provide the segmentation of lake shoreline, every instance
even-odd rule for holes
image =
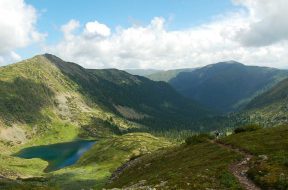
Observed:
[[[82,155],[93,147],[97,141],[95,140],[88,140],[78,139],[73,141],[53,144],[36,146],[28,147],[23,149],[16,153],[11,156],[13,156],[26,159],[38,158],[48,162],[48,166],[44,169],[45,174],[46,173],[54,171],[73,165],[79,160]]]

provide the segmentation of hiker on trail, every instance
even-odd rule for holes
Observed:
[[[221,132],[215,131],[216,140],[217,139],[219,139],[220,133]]]

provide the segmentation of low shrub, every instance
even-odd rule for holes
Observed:
[[[251,124],[249,125],[248,125],[236,128],[234,131],[235,134],[245,132],[255,131],[263,128],[259,125],[255,124]]]
[[[284,166],[288,168],[288,158],[284,160]]]
[[[279,165],[275,164],[273,164],[262,161],[263,162],[258,162],[257,164],[252,166],[253,167],[249,169],[247,173],[249,178],[251,179],[257,184],[264,189],[286,190],[288,189],[288,178],[287,174]]]
[[[241,188],[238,188],[238,184],[233,175],[230,173],[226,171],[221,170],[220,172],[219,170],[219,179],[221,183],[221,184],[225,185],[228,189],[236,189],[234,190],[239,189]]]
[[[188,145],[192,145],[201,143],[205,142],[209,139],[213,139],[214,137],[209,134],[203,133],[204,134],[199,134],[191,136],[185,139],[185,143]]]

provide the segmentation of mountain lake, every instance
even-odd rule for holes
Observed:
[[[77,140],[75,141],[68,142],[46,145],[36,146],[25,148],[20,151],[14,155],[14,156],[27,159],[38,158],[39,158],[48,162],[49,163],[48,167],[43,171],[48,172],[49,172],[61,169],[62,168],[75,164],[83,154],[91,148],[96,142],[97,141],[85,140]]]

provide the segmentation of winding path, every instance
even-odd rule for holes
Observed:
[[[246,174],[249,169],[249,162],[253,157],[253,155],[245,151],[238,148],[236,148],[230,145],[228,145],[218,141],[210,141],[213,143],[223,148],[228,149],[240,154],[244,157],[241,161],[238,161],[230,165],[229,168],[230,172],[236,177],[243,188],[247,190],[261,190],[254,182],[247,177],[247,174]]]
[[[243,159],[234,163],[232,163],[229,167],[229,171],[234,175],[241,185],[245,190],[261,190],[254,182],[247,177],[247,172],[249,169],[249,162],[253,157],[253,155],[248,152],[243,150],[221,142],[220,141],[210,140],[211,143],[216,144],[221,147],[235,152],[243,156]],[[112,175],[108,183],[110,183],[114,180],[118,178],[123,171],[132,166],[136,164],[140,161],[140,157],[135,159],[127,162],[116,170]]]

